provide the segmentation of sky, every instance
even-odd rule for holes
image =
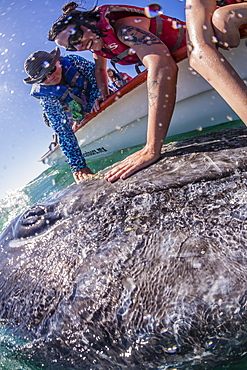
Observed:
[[[23,187],[44,171],[47,167],[37,160],[48,150],[49,144],[52,140],[52,130],[43,123],[41,107],[38,100],[30,96],[30,86],[23,83],[23,79],[27,77],[23,65],[26,58],[36,50],[44,50],[50,52],[56,47],[55,43],[47,40],[47,34],[52,24],[61,14],[61,8],[70,0],[0,0],[0,199],[5,197],[8,191]],[[185,0],[162,0],[158,2],[162,7],[163,13],[184,20],[184,10]],[[97,5],[110,4],[124,4],[145,7],[150,3],[156,1],[141,0],[105,2],[104,0],[99,0]],[[134,68],[121,66],[120,70],[134,76]],[[83,8],[90,9],[94,6],[94,0],[89,0],[83,3]],[[92,61],[92,54],[87,51],[78,54]],[[61,54],[66,55],[65,50],[61,48]]]

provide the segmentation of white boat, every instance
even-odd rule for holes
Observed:
[[[84,157],[90,158],[104,157],[115,151],[145,143],[148,117],[148,109],[146,79],[146,72],[145,70],[102,103],[100,112],[90,114],[87,118],[87,123],[76,132],[77,138]],[[228,105],[204,79],[192,70],[189,66],[185,47],[174,53],[174,58],[178,63],[179,69],[176,104],[172,120],[168,132],[167,137],[215,125],[226,122],[228,120],[235,120],[239,118]],[[238,72],[242,79],[247,79],[247,70],[245,62],[247,58],[247,48],[245,40],[243,38],[239,47],[228,51],[221,51],[224,55]],[[40,161],[51,166],[62,162],[66,162],[66,158],[62,152],[58,145],[52,150],[50,150],[40,158]]]

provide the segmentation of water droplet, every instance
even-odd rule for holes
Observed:
[[[230,121],[234,120],[233,119],[232,117],[228,115],[228,116],[225,117]]]
[[[177,346],[174,345],[174,346],[167,348],[167,351],[170,353],[175,353],[177,350],[178,349]]]
[[[44,61],[42,64],[43,67],[46,68],[50,67],[50,63],[48,61]]]
[[[193,49],[193,45],[191,43],[187,43],[187,48],[188,52],[192,52]]]
[[[202,131],[202,126],[197,126],[196,129],[198,131]]]
[[[175,29],[180,29],[181,28],[181,24],[179,23],[177,22],[179,21],[173,20],[172,23],[172,28]]]
[[[212,43],[218,43],[218,40],[216,36],[212,36]]]
[[[71,28],[69,31],[69,34],[73,35],[73,34],[77,33],[76,32],[75,28]]]
[[[153,4],[150,4],[146,7],[145,7],[144,11],[145,15],[149,18],[155,18],[161,14],[162,14],[162,9],[161,11],[162,7],[159,4],[155,3],[151,3]]]
[[[136,53],[134,49],[133,48],[129,48],[128,53],[130,55],[132,55]]]
[[[162,327],[160,330],[161,335],[163,333],[165,333],[169,330],[166,328]]]

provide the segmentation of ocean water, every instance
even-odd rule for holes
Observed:
[[[47,197],[61,190],[74,183],[73,177],[67,164],[60,166],[47,169],[36,178],[21,189],[17,189],[13,191],[9,191],[4,199],[0,199],[0,234],[11,220],[31,205],[41,201]],[[17,338],[11,333],[8,332],[0,327],[0,370],[39,370],[44,369],[42,363],[34,363],[22,358],[19,350],[25,343]],[[103,159],[91,160],[87,161],[88,165],[92,170],[95,173],[123,159],[130,154],[142,147],[141,145],[116,152]],[[202,132],[197,131],[182,135],[170,138],[166,142],[181,140],[193,136],[202,134],[208,131],[213,131],[221,129],[233,127],[242,123],[239,121],[236,121],[200,131]],[[247,370],[247,356],[243,356],[242,360],[219,367],[214,367],[212,364],[212,369],[217,370]],[[172,370],[180,369],[173,367]],[[52,369],[52,365],[48,368]]]

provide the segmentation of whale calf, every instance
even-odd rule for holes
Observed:
[[[209,134],[164,146],[161,160],[144,170],[125,180],[111,184],[105,181],[101,172],[79,185],[74,185],[31,207],[12,221],[2,234],[0,240],[0,316],[2,325],[24,341],[18,350],[21,356],[41,361],[43,368],[62,369],[211,369],[219,365],[241,359],[247,351],[247,219],[247,179],[247,131],[244,127]]]

